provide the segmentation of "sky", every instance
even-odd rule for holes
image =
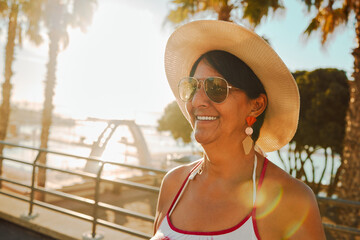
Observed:
[[[164,20],[169,11],[169,0],[98,0],[98,4],[93,20],[86,33],[76,29],[69,29],[70,42],[68,47],[59,53],[57,71],[57,81],[54,100],[55,112],[65,116],[83,119],[90,117],[124,119],[135,119],[140,123],[156,124],[156,120],[160,117],[163,110],[174,98],[167,82],[164,70],[164,53],[167,40],[173,30],[170,25],[164,25]],[[354,28],[352,24],[339,30],[325,47],[321,46],[319,36],[314,35],[306,39],[302,33],[311,19],[300,0],[286,0],[285,4],[286,10],[279,12],[263,21],[255,31],[269,40],[271,45],[287,65],[291,71],[302,70],[310,70],[329,67],[345,70],[350,78],[352,72],[353,62],[351,52],[355,45],[355,37]],[[13,79],[12,102],[24,104],[27,102],[30,107],[41,109],[44,96],[44,84],[48,54],[48,48],[47,43],[37,47],[26,41],[21,48],[17,48],[13,68],[14,74]],[[1,56],[0,63],[1,68],[0,82],[3,82],[4,50],[4,41],[6,32],[2,31],[0,37]]]

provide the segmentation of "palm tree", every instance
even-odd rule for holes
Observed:
[[[11,82],[11,78],[13,74],[12,70],[12,66],[14,59],[14,51],[16,43],[22,44],[23,28],[25,24],[26,34],[30,40],[37,45],[41,43],[42,39],[39,33],[39,15],[37,14],[38,5],[42,1],[33,1],[29,0],[17,1],[8,1],[4,0],[0,2],[0,11],[2,16],[8,18],[8,28],[7,41],[5,53],[5,71],[4,69],[5,80],[2,86],[2,102],[0,108],[0,140],[3,141],[6,137],[10,111],[10,101],[12,85]],[[0,176],[2,172],[2,158],[0,158]],[[0,144],[0,155],[2,155],[4,146]],[[1,181],[0,186],[1,188]]]
[[[60,49],[64,49],[68,46],[69,40],[69,36],[67,30],[68,27],[78,27],[83,31],[85,31],[87,27],[91,22],[96,5],[96,0],[48,0],[44,5],[44,23],[48,31],[49,45],[49,59],[47,65],[47,70],[45,82],[45,97],[42,115],[42,122],[41,141],[40,148],[46,149],[48,146],[48,142],[52,120],[52,115],[54,107],[53,104],[53,99],[56,81],[56,77],[57,59]],[[46,178],[46,171],[44,168],[40,168],[38,172],[38,186],[43,187],[45,186]],[[40,164],[46,164],[46,154],[42,154],[39,159]],[[44,199],[43,194],[38,194],[37,198],[40,200]]]

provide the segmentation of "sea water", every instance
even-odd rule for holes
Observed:
[[[158,132],[155,125],[141,125],[140,127],[144,137],[152,159],[144,165],[151,167],[165,169],[169,169],[180,164],[177,159],[193,160],[201,158],[201,146],[194,141],[190,144],[185,144],[179,140],[174,140],[169,132]],[[48,146],[49,150],[86,157],[90,157],[91,148],[107,125],[105,121],[95,121],[77,120],[76,124],[68,125],[52,125]],[[113,135],[110,139],[101,157],[103,160],[137,165],[141,165],[136,156],[137,148],[131,144],[133,141],[130,130],[123,126],[119,126],[118,133]],[[40,147],[40,141],[41,125],[20,125],[17,130],[17,136],[11,136],[6,140],[17,144],[32,147]],[[84,170],[86,164],[86,160],[53,154],[47,154],[47,165],[65,170],[80,171]],[[81,178],[73,175],[67,175],[54,171],[48,171],[47,178],[47,187],[59,188],[63,186],[71,185],[77,182],[81,182]],[[10,157],[28,162],[33,162],[39,152],[32,150],[12,147],[4,149],[4,155]],[[120,169],[110,165],[106,165],[104,169],[104,174],[108,178],[112,179],[129,177],[140,172]],[[324,154],[319,150],[313,157],[315,169],[315,182],[318,182],[325,165]],[[33,167],[4,160],[4,166],[19,174],[30,174]],[[277,152],[272,152],[267,154],[269,160],[284,169],[289,168],[288,163],[286,167],[281,162]],[[321,182],[328,185],[331,175],[331,161],[329,160],[326,167],[324,177]],[[312,181],[312,169],[309,160],[305,165],[305,170]],[[337,155],[334,162],[334,173],[341,163]],[[287,159],[287,145],[280,152]],[[182,158],[185,156],[190,156],[192,157]]]

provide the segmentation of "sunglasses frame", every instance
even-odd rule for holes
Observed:
[[[217,104],[223,103],[227,98],[229,94],[229,89],[234,88],[233,86],[230,86],[226,79],[216,76],[211,76],[201,80],[194,77],[185,77],[180,80],[178,84],[178,86],[179,98],[184,102],[188,102],[192,100],[195,94],[201,87],[201,85],[199,89],[200,82],[201,83],[202,81],[202,85],[204,89],[204,91],[209,100]],[[225,81],[227,88],[226,87],[227,93],[226,91],[226,96],[223,101],[219,102],[217,102],[211,99],[205,89],[205,81],[212,78],[216,78]],[[183,80],[187,80],[189,79],[194,79],[197,83],[196,89],[192,97],[187,100],[186,101],[181,98],[180,89],[180,84]]]

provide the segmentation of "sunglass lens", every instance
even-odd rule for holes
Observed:
[[[184,78],[180,81],[178,86],[180,99],[185,102],[189,101],[194,95],[197,89],[197,81],[196,79],[191,77],[186,77],[188,78]]]
[[[205,81],[205,91],[207,95],[213,102],[220,103],[224,101],[226,99],[228,92],[227,82],[223,79],[221,78],[213,77],[211,78],[207,78]]]

